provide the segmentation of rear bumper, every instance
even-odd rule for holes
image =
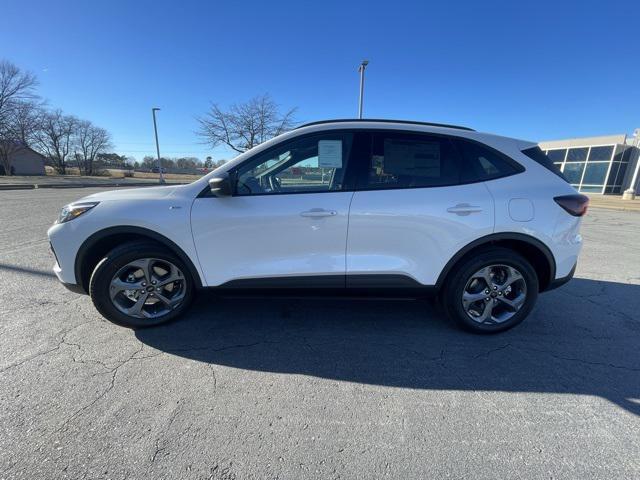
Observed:
[[[550,282],[549,286],[543,291],[549,291],[557,288],[569,282],[573,277],[577,266],[577,262],[572,268],[569,273],[569,274],[561,278],[557,278]]]

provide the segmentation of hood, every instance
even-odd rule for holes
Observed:
[[[148,187],[125,189],[127,188],[96,193],[82,198],[74,203],[86,201],[100,201],[119,200],[142,199],[162,199],[170,196],[177,190],[183,186],[178,185],[174,185],[170,186]]]

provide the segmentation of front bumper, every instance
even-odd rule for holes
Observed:
[[[70,291],[74,293],[81,294],[88,294],[81,285],[73,283],[67,282],[64,280],[62,272],[56,252],[52,244],[50,242],[50,248],[55,258],[56,262],[53,267],[53,270],[61,284]]]
[[[60,282],[66,285],[76,286],[77,282],[75,275],[75,258],[77,238],[74,234],[73,230],[66,227],[66,224],[55,224],[47,231],[51,250],[55,259],[55,263],[53,270]]]
[[[83,289],[81,285],[75,284],[68,284],[70,283],[61,282],[62,285],[70,291],[77,294],[87,295],[87,292]]]

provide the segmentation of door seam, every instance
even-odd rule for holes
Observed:
[[[497,221],[496,216],[496,203],[495,198],[491,190],[488,186],[486,182],[482,182],[482,183],[486,190],[488,192],[491,199],[492,207],[492,233],[496,233],[496,225]]]
[[[351,206],[356,193],[356,191],[353,191],[349,204],[347,215],[347,228],[345,242],[344,268],[344,288],[348,287],[347,286],[347,264],[348,244],[350,224]]]
[[[189,229],[191,234],[191,238],[193,243],[193,248],[195,252],[196,258],[197,263],[199,268],[199,273],[201,277],[201,283],[203,287],[208,287],[208,281],[206,276],[205,271],[200,260],[199,250],[198,249],[193,230],[193,223],[192,214],[193,208],[197,199],[196,196],[191,203],[189,210]]]

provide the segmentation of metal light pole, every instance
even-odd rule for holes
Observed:
[[[363,111],[364,83],[365,70],[368,64],[368,60],[363,60],[359,66],[360,80],[359,100],[358,117],[360,119],[362,119]]]
[[[634,200],[637,193],[635,187],[637,182],[640,169],[640,129],[636,129],[633,135],[635,138],[634,145],[637,151],[638,150],[637,154],[636,163],[630,186],[627,190],[623,192],[623,199],[628,200]]]
[[[164,184],[165,182],[162,170],[161,160],[159,148],[158,134],[157,129],[156,115],[156,111],[160,110],[160,108],[154,107],[152,109],[153,122],[154,126],[155,138],[157,153],[157,157],[159,173],[159,183]]]

